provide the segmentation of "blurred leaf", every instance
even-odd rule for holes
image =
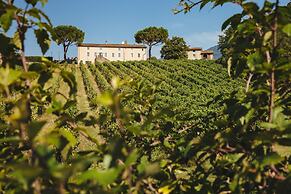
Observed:
[[[127,158],[125,162],[125,164],[127,167],[136,163],[137,160],[139,155],[138,156],[138,152],[139,151],[135,150],[134,151],[133,150]]]
[[[37,41],[41,49],[43,56],[46,53],[49,48],[50,44],[50,39],[48,34],[46,30],[42,29],[38,29],[34,30],[35,35],[37,39]]]
[[[264,157],[261,163],[262,168],[263,167],[269,165],[275,165],[281,162],[283,158],[279,155],[277,153],[273,153],[269,155]]]
[[[266,45],[268,41],[272,38],[273,32],[271,31],[267,31],[269,32],[266,32],[264,36],[264,39],[263,42],[264,40],[263,44]]]
[[[289,36],[291,36],[291,23],[288,24],[283,27],[283,32]]]
[[[169,194],[175,189],[173,187],[171,188],[172,187],[168,185],[160,188],[159,188],[158,192],[162,194]]]
[[[20,142],[21,140],[18,136],[14,136],[12,137],[5,137],[0,139],[0,144],[5,143],[16,142]]]
[[[264,63],[264,60],[262,56],[259,52],[256,52],[252,54],[247,57],[247,63],[251,71],[254,71]]]
[[[103,93],[99,96],[97,98],[97,103],[98,101],[101,105],[106,106],[112,106],[114,102],[112,94],[110,92],[107,92]]]
[[[22,49],[22,46],[20,37],[18,32],[15,32],[14,36],[13,37],[13,42],[15,46],[19,49]]]
[[[100,185],[105,186],[106,186],[115,182],[114,181],[118,178],[120,171],[121,170],[114,168],[110,168],[112,169],[104,170],[98,170],[94,169],[84,172],[80,175],[79,175],[77,179],[79,184],[81,184],[89,180],[93,181],[97,181]]]
[[[14,7],[9,7],[6,11],[6,13],[2,14],[0,18],[0,22],[4,31],[7,32],[9,29],[12,23],[14,17],[15,11],[16,11]]]
[[[6,68],[0,68],[0,86],[4,87],[5,88],[6,88],[17,81],[20,77],[22,74],[22,72],[18,70],[16,70],[12,69],[8,67]]]
[[[35,139],[34,138],[43,127],[46,123],[46,121],[33,121],[29,124],[28,129],[28,135],[31,140]]]
[[[222,31],[225,30],[230,24],[233,28],[234,26],[239,24],[241,20],[242,14],[236,14],[232,16],[225,21],[222,25],[221,29]]]
[[[112,161],[112,156],[107,154],[104,156],[103,162],[103,166],[105,169],[109,169],[110,165]]]
[[[70,87],[70,95],[71,95],[75,94],[77,90],[77,86],[76,81],[74,74],[70,73],[72,72],[64,71],[64,69],[61,73],[61,75],[63,79]]]
[[[34,6],[36,5],[39,0],[25,0],[26,2]]]

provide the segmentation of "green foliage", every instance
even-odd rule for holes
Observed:
[[[186,43],[183,38],[179,37],[172,37],[172,39],[168,39],[165,43],[161,50],[161,57],[164,59],[183,59],[187,58],[187,53],[188,47]]]
[[[62,45],[64,50],[64,58],[65,62],[67,60],[67,56],[66,55],[69,48],[72,44],[78,44],[83,42],[85,34],[83,31],[74,26],[70,26],[62,25],[54,28],[54,39],[57,43],[58,45]]]
[[[261,7],[250,1],[216,1],[204,0],[198,3],[190,1],[181,1],[182,9],[186,12],[196,5],[203,7],[208,3],[213,2],[215,7],[230,2],[241,5],[243,11],[225,23],[224,27],[231,25],[234,34],[229,40],[229,73],[238,77],[243,74],[251,74],[248,92],[241,90],[241,79],[234,80],[227,77],[227,70],[211,61],[166,60],[164,61],[152,60],[144,62],[118,62],[75,66],[71,65],[59,66],[44,58],[32,63],[26,63],[24,40],[28,29],[36,30],[37,41],[43,53],[47,50],[52,31],[49,19],[41,10],[37,9],[37,4],[45,4],[46,0],[25,0],[27,7],[23,9],[13,4],[14,1],[0,1],[0,23],[1,31],[14,30],[11,37],[4,33],[0,34],[1,45],[0,52],[3,60],[0,71],[0,193],[182,193],[290,193],[290,164],[291,160],[290,129],[290,62],[289,57],[281,46],[281,34],[289,37],[290,7],[266,1]],[[14,21],[17,25],[15,31],[11,26]]]
[[[199,191],[218,192],[249,193],[255,192],[264,193],[290,193],[290,173],[290,145],[285,143],[290,140],[290,110],[290,97],[286,83],[290,82],[290,56],[286,47],[282,48],[284,36],[288,35],[288,28],[291,18],[290,5],[281,5],[279,1],[273,2],[267,0],[260,6],[253,2],[245,1],[214,1],[204,0],[196,4],[189,1],[181,1],[183,11],[188,12],[193,7],[199,5],[203,7],[209,3],[213,3],[215,7],[228,2],[239,4],[243,11],[231,17],[223,24],[222,29],[228,28],[225,36],[220,39],[220,45],[223,50],[225,58],[228,62],[229,73],[233,76],[248,74],[247,93],[234,93],[229,99],[224,101],[226,105],[225,116],[218,124],[218,131],[213,134],[206,134],[191,147],[196,150],[194,158],[198,157],[196,161],[203,167],[202,172],[205,182],[198,187]],[[202,143],[210,139],[209,143]],[[208,159],[202,159],[205,155]]]
[[[165,42],[168,38],[168,31],[162,27],[148,27],[144,29],[139,31],[135,34],[135,40],[137,43],[141,43],[145,44],[149,46],[149,58],[151,58],[151,52],[152,46],[154,46]]]

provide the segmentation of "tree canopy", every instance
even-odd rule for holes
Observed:
[[[144,29],[139,31],[135,34],[135,41],[138,43],[142,43],[148,45],[149,49],[149,58],[151,58],[151,51],[153,46],[163,43],[168,39],[168,32],[165,28],[161,27],[148,27]]]
[[[187,53],[188,47],[186,44],[186,43],[183,38],[174,36],[176,37],[172,37],[172,39],[168,39],[165,43],[161,50],[161,57],[164,59],[183,59],[187,58]]]
[[[62,45],[63,46],[64,54],[64,60],[67,60],[67,52],[69,48],[72,44],[78,44],[83,42],[85,33],[81,30],[74,26],[69,25],[67,26],[65,25],[61,25],[54,28],[55,37],[54,37],[58,45]]]

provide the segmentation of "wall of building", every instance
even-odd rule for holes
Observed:
[[[201,50],[194,50],[196,51],[191,50],[193,51],[189,51],[187,52],[188,56],[188,59],[193,60],[198,59],[202,59],[201,52]]]
[[[104,58],[105,58],[111,61],[131,61],[135,60],[137,61],[142,60],[146,60],[147,58],[147,49],[145,48],[118,48],[98,47],[78,47],[78,64],[81,61],[85,62],[88,61],[94,62],[96,57],[98,57],[101,53]]]

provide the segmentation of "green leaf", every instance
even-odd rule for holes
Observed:
[[[40,20],[41,18],[39,14],[39,12],[37,8],[33,8],[27,11],[28,16],[29,15]]]
[[[34,121],[30,123],[28,127],[28,135],[31,140],[34,139],[34,138],[43,127],[46,123],[45,121]]]
[[[239,24],[241,20],[242,15],[240,14],[236,14],[232,16],[226,20],[223,24],[221,29],[222,31],[224,30],[230,25],[233,27]]]
[[[77,181],[80,185],[81,184],[89,180],[96,181],[101,185],[104,186],[114,183],[114,181],[118,178],[120,171],[120,169],[112,168],[111,169],[105,170],[97,170],[95,169],[84,172],[80,175],[78,176]]]
[[[27,3],[32,5],[35,6],[39,0],[25,0],[26,2]]]
[[[78,142],[76,138],[72,133],[73,132],[71,132],[67,129],[62,128],[62,129],[59,130],[59,133],[64,137],[65,137],[71,146],[75,146]]]
[[[15,32],[15,33],[12,40],[13,40],[14,45],[19,49],[23,48],[22,47],[21,40],[18,32]]]
[[[245,12],[249,14],[252,14],[253,15],[257,13],[259,8],[257,4],[253,2],[246,2],[248,3],[244,3],[242,6]]]
[[[252,54],[247,57],[247,64],[249,67],[251,71],[255,71],[257,69],[264,63],[264,60],[263,56],[258,52],[256,52]]]
[[[0,139],[0,144],[3,143],[19,142],[22,140],[17,136],[14,136],[12,137],[5,137]]]
[[[99,96],[97,98],[97,102],[101,104],[102,105],[106,106],[110,106],[113,105],[114,102],[112,94],[110,92],[106,92],[104,93],[103,93]]]
[[[105,169],[109,169],[110,165],[112,161],[112,156],[108,154],[107,153],[104,157],[103,162],[103,166]]]
[[[45,71],[47,68],[45,64],[43,63],[33,63],[29,65],[29,71],[32,71],[40,73],[41,72]]]
[[[286,25],[285,25],[282,30],[283,32],[289,36],[291,36],[291,23],[290,23]]]
[[[42,6],[43,6],[49,1],[47,0],[38,0],[41,2]]]
[[[128,166],[132,165],[137,161],[138,157],[138,152],[139,151],[136,150],[132,151],[132,152],[127,158],[125,162],[125,165]]]
[[[266,32],[264,36],[263,43],[265,45],[267,45],[268,42],[271,38],[273,34],[273,32],[271,31],[267,31],[269,32]]]
[[[49,49],[50,43],[50,38],[46,30],[42,29],[36,29],[38,30],[34,30],[35,35],[37,39],[37,41],[40,47],[43,54],[44,55],[47,51]]]
[[[174,187],[172,187],[169,185],[162,187],[158,189],[158,192],[162,194],[170,194],[174,189]]]
[[[291,155],[291,146],[286,146],[275,144],[274,146],[273,144],[274,150],[274,151],[278,153],[281,157],[286,157],[286,156],[290,157]]]
[[[43,170],[39,167],[35,166],[31,166],[23,163],[21,164],[16,164],[10,165],[10,169],[11,167],[13,169],[9,176],[22,185],[25,190],[28,190],[28,186],[29,182],[39,176]]]
[[[281,162],[283,159],[281,156],[276,153],[273,153],[268,156],[264,157],[264,158],[261,163],[262,168],[263,167],[269,165],[275,165]]]
[[[10,29],[14,16],[16,10],[13,8],[9,8],[6,10],[6,14],[5,12],[2,16],[1,14],[0,21],[1,25],[4,31],[6,32]]]
[[[14,83],[21,77],[22,73],[21,71],[16,70],[6,67],[8,68],[0,68],[0,86],[3,86],[5,88],[9,86]]]
[[[74,94],[75,92],[76,94],[77,88],[76,80],[74,74],[70,73],[72,72],[64,71],[64,69],[61,73],[61,75],[63,79],[70,87],[70,95]]]

